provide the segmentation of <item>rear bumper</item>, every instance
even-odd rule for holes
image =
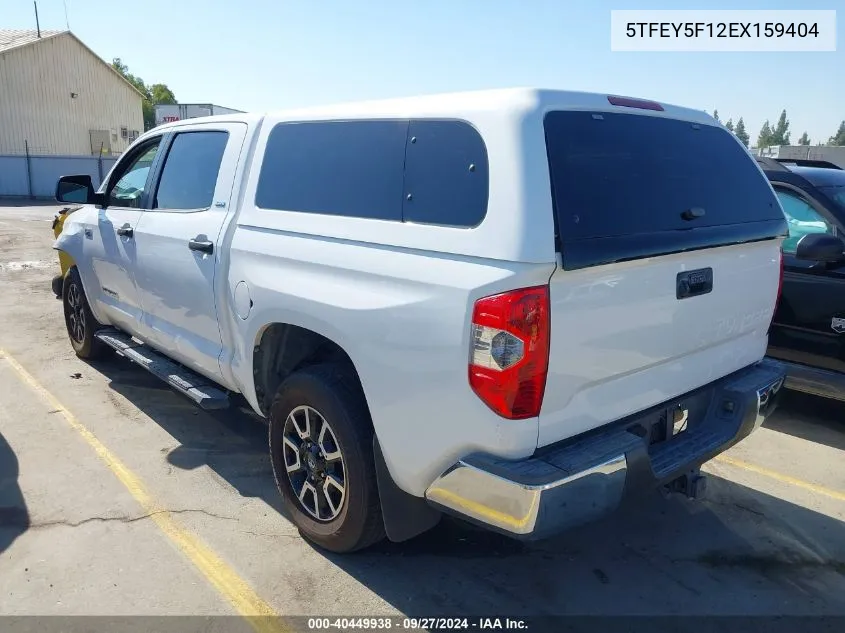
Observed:
[[[840,372],[786,361],[778,361],[785,365],[787,373],[785,386],[789,389],[836,400],[845,401],[845,374]]]
[[[543,538],[610,513],[619,505],[624,495],[665,484],[694,469],[750,434],[774,411],[786,374],[780,363],[767,359],[676,399],[589,433],[540,449],[528,460],[510,461],[483,454],[470,455],[443,473],[426,491],[426,498],[434,506],[495,530],[526,539]],[[672,436],[673,410],[686,410],[686,430]]]

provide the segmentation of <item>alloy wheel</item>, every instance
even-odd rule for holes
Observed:
[[[86,322],[81,293],[77,284],[72,282],[68,289],[67,301],[68,305],[68,326],[69,332],[74,341],[78,343],[84,342],[85,334]]]
[[[327,522],[336,518],[341,512],[346,494],[346,476],[343,456],[333,430],[322,414],[310,406],[298,406],[290,412],[284,424],[283,437],[283,459],[291,487],[301,506],[309,515],[321,522]]]

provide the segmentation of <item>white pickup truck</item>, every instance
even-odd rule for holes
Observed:
[[[763,359],[782,274],[780,245],[787,228],[777,198],[761,170],[734,136],[703,112],[648,101],[596,94],[517,89],[379,101],[262,115],[229,115],[165,124],[144,134],[124,154],[96,192],[88,176],[65,176],[57,183],[57,200],[82,205],[67,220],[54,246],[74,260],[63,284],[64,313],[71,344],[82,359],[111,348],[146,368],[205,408],[223,408],[239,393],[269,424],[269,443],[275,477],[290,517],[306,537],[331,551],[353,551],[386,537],[399,542],[432,527],[444,511],[519,538],[541,538],[612,511],[624,495],[661,487],[696,497],[703,489],[699,466],[752,432],[773,408],[785,374],[779,364]]]

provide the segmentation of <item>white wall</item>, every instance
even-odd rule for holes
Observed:
[[[772,146],[760,149],[760,155],[768,157],[784,159],[802,159],[821,160],[830,162],[845,170],[845,146]]]
[[[115,131],[110,140],[112,153],[119,154],[128,146],[129,140],[121,138],[121,126],[143,133],[142,97],[105,64],[70,34],[63,33],[33,44],[0,53],[0,154],[19,154],[25,151],[24,140],[28,141],[31,154],[91,155],[91,147],[89,131],[93,129]],[[77,93],[77,98],[71,98],[71,93]]]

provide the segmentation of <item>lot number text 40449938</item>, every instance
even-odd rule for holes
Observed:
[[[356,631],[366,629],[379,630],[394,629],[410,631],[482,630],[522,630],[530,628],[525,620],[518,618],[505,618],[491,617],[487,618],[447,617],[361,617],[339,618],[338,617],[308,618],[307,625],[308,630]]]

